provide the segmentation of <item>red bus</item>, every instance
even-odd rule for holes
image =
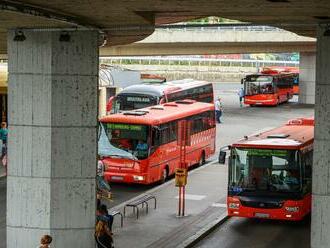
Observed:
[[[260,105],[266,105],[275,106],[279,104],[287,101],[292,98],[293,94],[293,86],[296,76],[294,73],[259,73],[257,74],[247,75],[242,81],[244,84],[244,90],[245,94],[244,99],[244,103],[251,106]]]
[[[105,171],[105,179],[111,182],[117,182],[147,184],[159,181],[165,181],[168,177],[174,173],[180,162],[180,151],[177,142],[177,132],[178,120],[185,119],[191,121],[191,145],[186,148],[186,156],[188,167],[195,164],[204,164],[206,159],[210,157],[215,151],[215,135],[216,137],[214,110],[214,104],[205,103],[188,100],[182,100],[175,102],[167,103],[137,110],[127,111],[122,113],[109,115],[100,119],[99,155],[101,156]]]
[[[312,163],[313,159],[314,123],[314,119],[310,118],[301,118],[289,121],[286,125],[269,131],[248,137],[233,144],[230,148],[228,192],[227,204],[229,216],[235,216],[251,218],[261,218],[298,221],[311,212]]]
[[[162,76],[154,74],[150,74],[142,73],[141,76],[141,81],[144,83],[161,83],[166,82],[166,78]]]
[[[197,81],[190,79],[186,79],[184,80],[179,80],[167,82],[166,81],[160,82],[155,82],[143,83],[127,87],[114,97],[110,101],[107,105],[107,112],[112,113],[118,113],[122,111],[138,109],[168,102],[176,101],[185,99],[189,99],[209,103],[213,103],[213,87],[212,83],[203,81]]]
[[[293,94],[298,95],[299,93],[299,68],[297,67],[278,66],[271,66],[269,67],[264,67],[261,69],[261,73],[271,74],[288,73],[292,73],[294,77],[293,86]]]

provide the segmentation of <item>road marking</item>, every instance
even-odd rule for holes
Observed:
[[[227,204],[221,203],[214,203],[213,202],[212,207],[227,208]]]
[[[197,195],[189,194],[185,194],[185,199],[188,200],[198,200],[198,201],[203,199],[207,196],[205,195]],[[174,197],[177,199],[180,197],[178,196]]]
[[[150,189],[142,193],[123,202],[110,208],[109,211],[114,211],[123,208],[126,204],[139,198],[142,196],[147,194],[151,194],[171,184],[174,184],[174,178],[160,185]],[[205,168],[214,164],[218,163],[217,159],[214,159],[204,165],[189,171],[189,175],[195,174],[197,172],[204,169]]]

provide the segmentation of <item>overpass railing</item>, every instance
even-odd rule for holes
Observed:
[[[202,26],[197,27],[185,26],[181,26],[175,27],[175,25],[170,26],[172,27],[167,27],[165,26],[161,28],[156,28],[157,31],[157,29],[169,31],[235,31],[256,32],[289,32],[282,29],[276,27],[266,26],[257,26],[259,25],[253,26],[239,26],[241,25],[235,26],[230,25],[216,26],[210,26],[200,27]]]
[[[299,66],[299,61],[286,61],[264,60],[238,59],[220,59],[216,58],[184,57],[147,57],[149,56],[141,57],[130,57],[111,57],[101,58],[101,63],[121,65],[156,65],[179,66],[228,66],[232,67],[236,66],[243,67],[253,67],[276,66]]]

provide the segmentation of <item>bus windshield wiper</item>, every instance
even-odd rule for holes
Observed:
[[[112,157],[121,158],[132,160],[134,161],[138,161],[138,160],[133,154],[132,157],[128,156],[120,155],[116,154],[112,154],[108,156]]]

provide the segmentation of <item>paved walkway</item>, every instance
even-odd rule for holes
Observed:
[[[193,239],[197,232],[204,228],[211,222],[224,216],[226,212],[226,208],[227,166],[216,163],[212,163],[191,171],[188,177],[188,184],[186,187],[186,217],[180,218],[176,217],[178,205],[178,189],[174,185],[174,179],[168,182],[147,192],[157,197],[157,210],[153,209],[152,200],[149,205],[149,213],[145,214],[145,209],[141,210],[139,220],[129,207],[125,217],[124,221],[124,227],[120,229],[120,218],[115,218],[113,227],[115,244],[116,247],[158,247],[185,247],[188,240]],[[124,203],[110,210],[116,209],[123,211]]]
[[[0,178],[3,177],[7,176],[6,175],[6,173],[5,168],[2,164],[0,159]]]

